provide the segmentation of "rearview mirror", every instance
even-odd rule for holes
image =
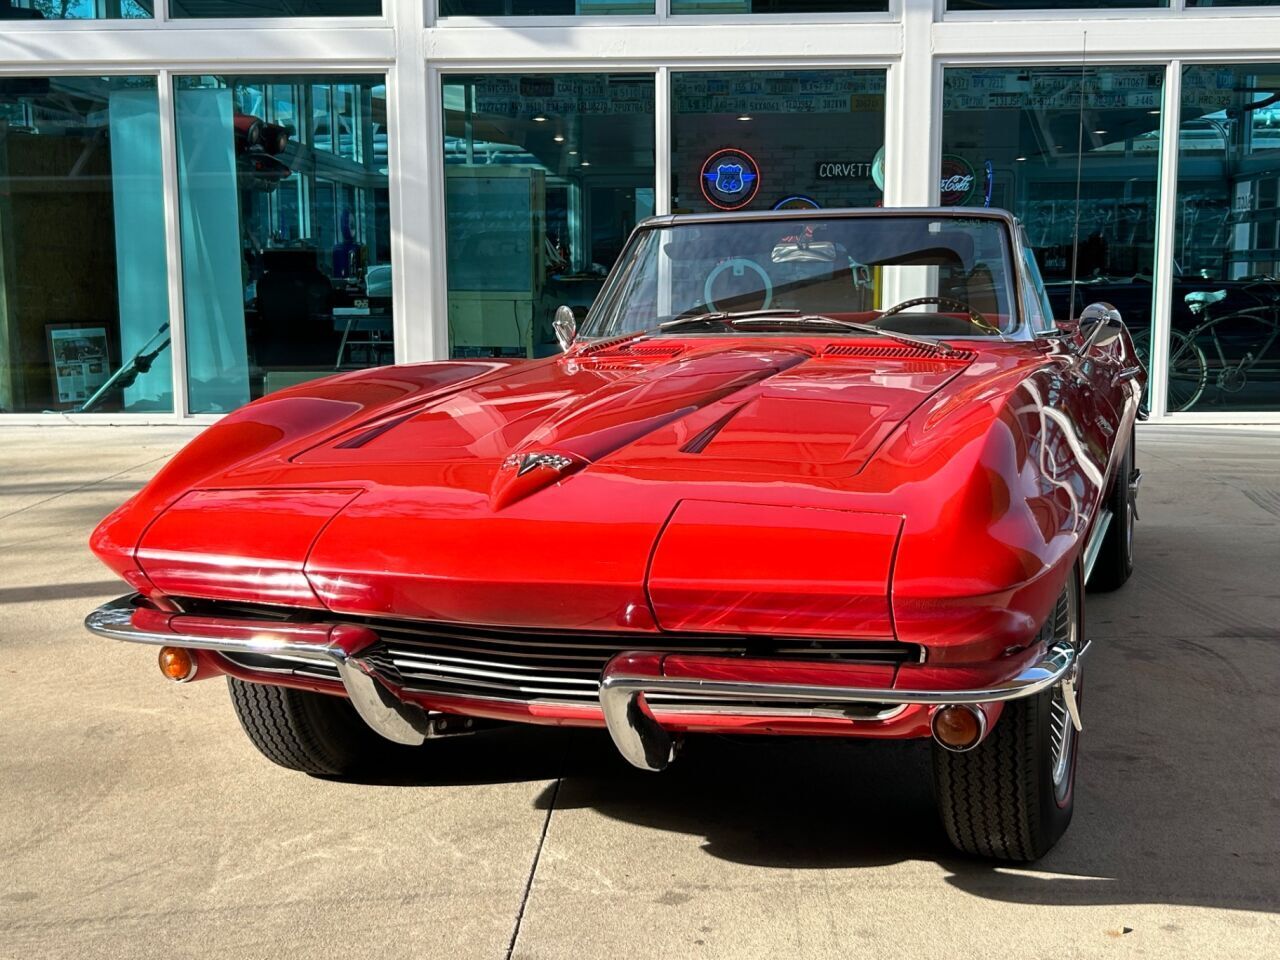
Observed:
[[[1095,347],[1106,347],[1116,342],[1121,336],[1125,328],[1121,315],[1115,307],[1106,302],[1094,302],[1083,310],[1077,323],[1077,328],[1079,339],[1079,352],[1083,353]]]
[[[562,351],[568,350],[577,338],[577,316],[573,307],[566,305],[560,305],[555,312],[552,327],[559,345]]]

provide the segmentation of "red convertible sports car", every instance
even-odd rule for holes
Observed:
[[[251,741],[275,763],[328,776],[497,721],[602,727],[634,766],[661,771],[690,733],[932,739],[941,818],[954,844],[973,854],[1018,860],[1039,858],[1063,834],[1072,813],[1085,650],[1084,585],[1113,590],[1130,576],[1137,481],[1132,438],[1146,375],[1118,313],[1101,303],[1056,324],[1017,220],[999,210],[829,210],[659,218],[640,224],[583,323],[565,306],[554,324],[564,352],[542,360],[470,359],[350,372],[271,394],[210,426],[94,532],[92,549],[136,591],[91,613],[86,625],[103,636],[160,646],[161,672],[178,683],[227,675],[233,705]]]

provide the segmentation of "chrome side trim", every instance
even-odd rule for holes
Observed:
[[[159,633],[139,629],[132,623],[135,595],[129,595],[110,602],[91,612],[85,619],[85,627],[94,634],[116,640],[154,645],[165,645],[222,652],[298,656],[308,658],[313,662],[325,657],[333,661],[350,700],[359,715],[374,731],[393,742],[410,745],[420,745],[433,732],[429,717],[419,707],[402,702],[367,672],[363,662],[334,645],[302,642],[267,635],[245,639],[234,637],[207,637],[173,632]]]
[[[1087,584],[1095,565],[1107,531],[1113,518],[1113,513],[1108,509],[1102,508],[1100,512],[1084,552],[1084,580]]]
[[[895,718],[907,709],[906,704],[886,705],[885,709],[862,715],[853,714],[849,711],[830,706],[794,707],[774,707],[739,705],[734,705],[731,712],[735,716],[771,718],[818,718],[841,719],[859,722],[877,722]],[[710,707],[703,703],[693,702],[681,704],[661,700],[648,703],[656,718],[694,716],[724,712]]]
[[[934,706],[995,703],[1030,697],[1072,678],[1077,654],[1069,643],[1055,643],[1039,660],[1011,679],[984,689],[956,690],[914,690],[838,687],[791,684],[769,684],[631,675],[620,671],[623,658],[636,655],[624,653],[610,661],[601,678],[600,701],[606,724],[617,748],[631,764],[645,770],[662,771],[674,758],[676,743],[656,719],[645,699],[647,694],[681,694],[700,698],[708,703],[699,711],[704,714],[736,714],[734,706],[714,703],[718,700],[785,700],[827,707],[834,703],[871,703]]]

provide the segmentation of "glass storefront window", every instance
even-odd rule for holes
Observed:
[[[941,203],[1007,208],[1020,217],[1045,279],[1055,319],[1077,316],[1084,305],[1098,300],[1115,303],[1136,336],[1149,336],[1152,308],[1163,67],[1098,66],[1081,71],[1080,67],[946,69],[944,76]],[[1072,302],[1073,258],[1079,283]]]
[[[817,71],[734,71],[673,73],[671,80],[672,112],[672,191],[674,212],[709,212],[718,209],[765,210],[780,207],[872,207],[882,203],[884,170],[884,70],[821,70]]]
[[[154,0],[0,0],[0,21],[13,20],[82,20],[149,19],[154,16]]]
[[[951,11],[1040,10],[1065,9],[1110,9],[1167,8],[1170,0],[1061,0],[1057,2],[1050,0],[947,0],[947,9]],[[1215,8],[1262,7],[1280,4],[1280,0],[1184,0],[1186,8]]]
[[[669,0],[671,14],[694,14],[709,15],[843,13],[884,13],[888,11],[888,0]]]
[[[1169,0],[947,0],[947,10],[952,11],[992,11],[1025,10],[1085,9],[1165,8],[1169,6]]]
[[[532,17],[559,16],[643,15],[655,13],[655,0],[439,0],[439,17],[485,17],[528,16]]]
[[[305,17],[376,17],[382,14],[382,0],[170,0],[170,16],[175,19],[194,18],[224,18],[233,19]]]
[[[81,411],[171,412],[173,406],[158,96],[154,77],[28,77],[0,76],[0,412]]]
[[[1169,411],[1280,410],[1280,63],[1187,66],[1183,72],[1174,255],[1174,271],[1167,407]]]
[[[276,76],[187,76],[176,78],[175,93],[189,395],[191,412],[223,412],[277,389],[341,370],[392,362],[392,332],[385,82],[376,76],[280,75]]]
[[[443,83],[447,226],[448,317],[453,356],[543,356],[557,350],[551,324],[557,306],[589,307],[635,223],[654,212],[654,77],[648,74],[528,74],[447,76]]]

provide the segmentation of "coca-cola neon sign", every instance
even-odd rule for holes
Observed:
[[[963,158],[955,155],[944,155],[942,159],[940,185],[940,200],[943,206],[955,206],[964,205],[971,197],[976,186],[977,178],[972,166]]]

